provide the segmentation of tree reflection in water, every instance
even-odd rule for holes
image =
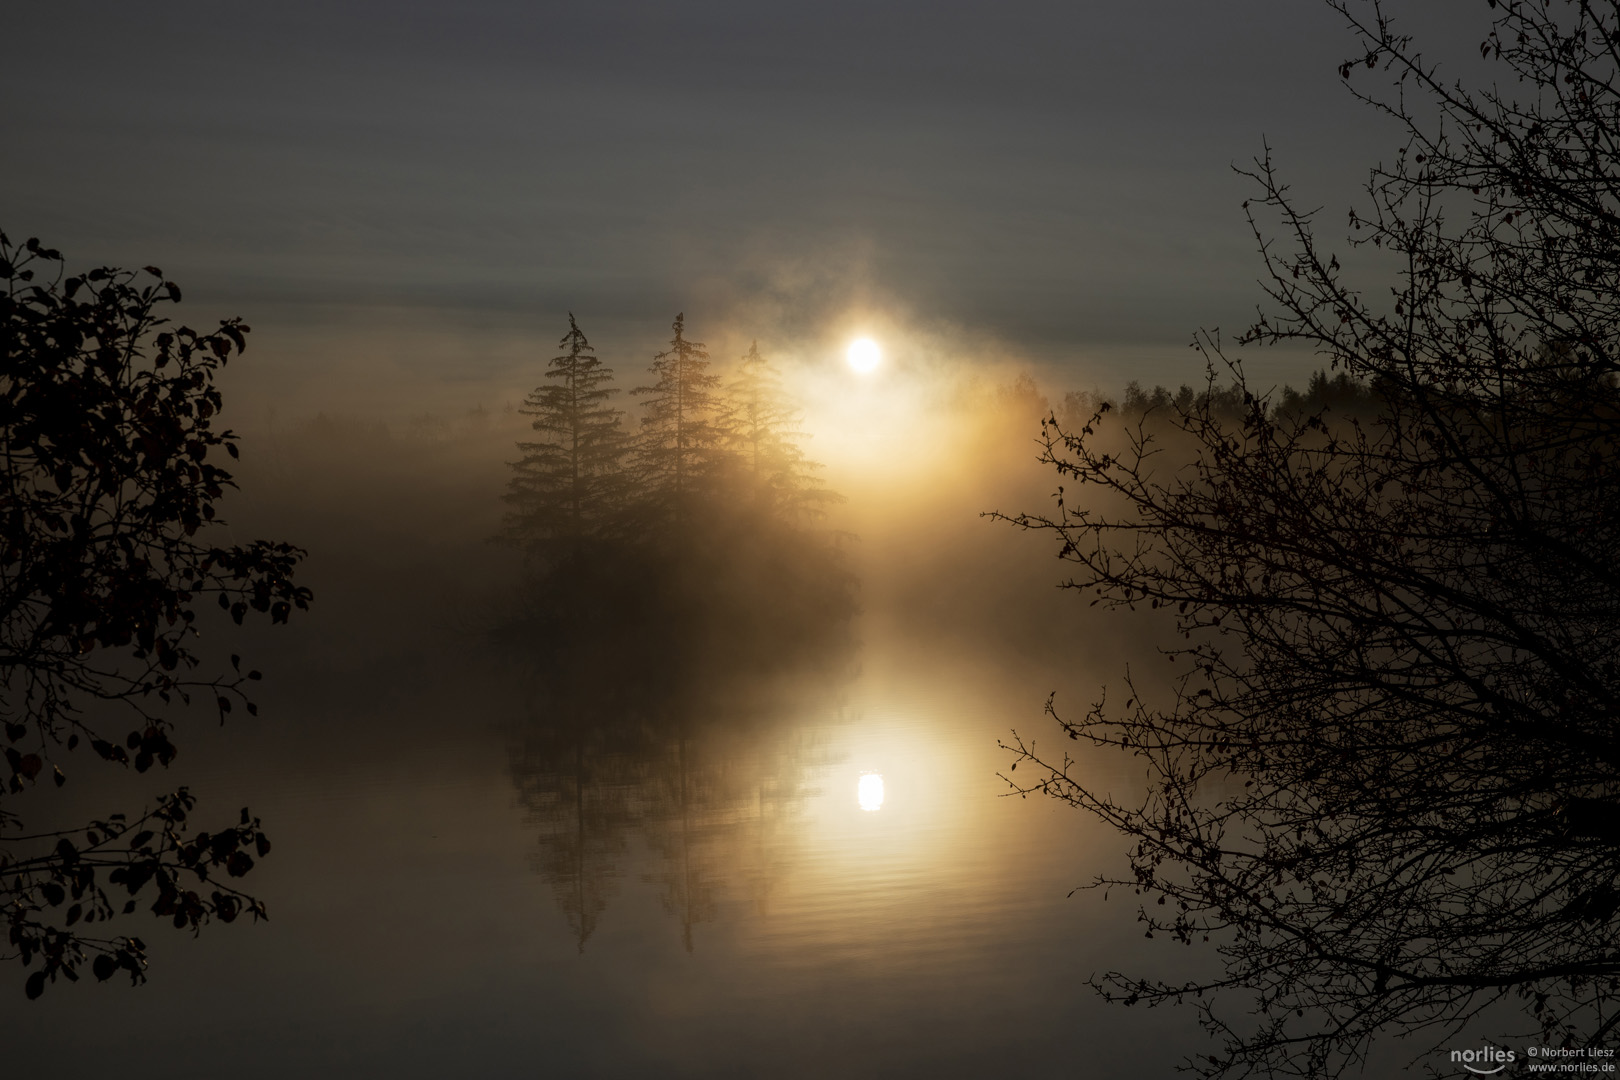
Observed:
[[[521,804],[540,833],[532,865],[550,884],[582,952],[634,863],[681,926],[682,943],[691,952],[695,925],[714,919],[725,900],[746,899],[761,913],[795,860],[799,817],[819,773],[834,762],[826,734],[855,667],[848,623],[853,604],[843,604],[810,633],[801,621],[786,638],[760,623],[686,605],[670,608],[593,605],[591,633],[558,637],[524,626],[514,635],[525,643],[526,709],[508,738],[511,774]],[[553,606],[546,622],[566,621]]]
[[[691,952],[693,926],[714,919],[723,896],[745,899],[763,914],[775,888],[794,862],[799,814],[820,772],[834,762],[824,734],[844,679],[823,671],[803,677],[727,678],[712,672],[688,671],[679,684],[666,689],[640,681],[614,683],[561,674],[541,681],[510,742],[511,773],[520,801],[540,833],[532,867],[550,883],[582,952],[638,850],[645,850],[651,866],[641,878],[658,889],[664,908],[680,921],[683,945]]]

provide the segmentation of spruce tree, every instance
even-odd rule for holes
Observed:
[[[709,373],[709,357],[702,342],[691,341],[685,336],[684,314],[678,314],[672,326],[674,334],[669,349],[656,355],[649,370],[657,377],[653,385],[633,388],[632,395],[647,395],[637,456],[653,519],[682,528],[692,519],[693,505],[711,492],[722,456],[715,416],[718,403],[714,392],[720,377]]]
[[[738,454],[742,471],[748,476],[756,499],[768,512],[788,518],[818,516],[826,504],[840,498],[822,485],[816,473],[822,466],[807,459],[799,443],[807,436],[800,427],[802,412],[783,387],[779,370],[758,351],[756,340],[742,359],[736,378],[728,385],[723,424],[728,442]]]
[[[557,381],[534,389],[520,411],[535,418],[532,425],[540,439],[516,444],[523,456],[511,466],[515,470],[504,499],[514,507],[505,518],[501,539],[556,558],[574,552],[588,538],[609,532],[624,501],[625,481],[621,466],[628,444],[621,422],[623,411],[611,406],[613,373],[599,359],[570,312],[570,329],[558,342],[562,352],[550,360],[546,378]]]

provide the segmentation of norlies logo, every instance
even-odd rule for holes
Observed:
[[[1450,1051],[1450,1061],[1461,1064],[1470,1072],[1479,1075],[1493,1075],[1501,1072],[1516,1059],[1515,1051],[1499,1049],[1488,1045],[1480,1049],[1454,1050]]]

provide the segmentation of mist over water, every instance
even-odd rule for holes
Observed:
[[[124,1075],[386,1075],[969,1076],[1057,1066],[1160,1076],[1185,1052],[1146,1017],[1107,1010],[1083,983],[1140,939],[1130,898],[1069,891],[1121,863],[1118,838],[1060,806],[1003,797],[1009,755],[995,745],[1013,728],[1042,737],[1047,694],[1079,706],[1129,660],[1159,665],[1152,624],[1098,614],[1053,587],[1059,575],[1041,541],[976,517],[981,510],[1042,507],[1052,485],[1033,460],[1041,401],[1031,385],[978,376],[934,383],[908,402],[912,452],[868,459],[817,431],[831,486],[849,497],[824,527],[842,532],[858,613],[762,648],[760,636],[596,610],[589,639],[561,651],[553,631],[524,623],[522,555],[489,542],[523,416],[493,409],[385,425],[335,416],[285,420],[248,442],[230,527],[238,540],[272,534],[310,549],[302,576],[318,597],[308,619],[221,637],[266,673],[259,720],[187,724],[183,755],[169,772],[118,781],[138,798],[184,782],[200,796],[199,821],[251,805],[276,845],[251,882],[272,916],[260,926],[211,927],[199,940],[148,928],[154,963],[149,986],[78,985],[34,1003],[37,1031],[15,1063],[70,1076],[115,1067]],[[1080,771],[1116,792],[1141,782],[1127,758],[1084,759]],[[121,792],[39,791],[62,812],[95,812]],[[140,1039],[157,1039],[162,1055],[130,1055]]]

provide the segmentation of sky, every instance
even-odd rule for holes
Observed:
[[[1200,326],[1241,330],[1254,316],[1261,265],[1240,206],[1253,184],[1234,172],[1269,143],[1283,172],[1336,236],[1368,167],[1399,144],[1399,134],[1344,91],[1336,68],[1354,48],[1340,15],[1312,0],[1082,2],[554,3],[120,4],[68,2],[7,13],[8,105],[0,122],[0,230],[61,248],[72,266],[156,264],[185,288],[184,319],[201,324],[239,314],[254,327],[242,392],[305,415],[322,409],[390,415],[427,401],[453,408],[509,400],[534,382],[572,310],[609,361],[639,371],[661,345],[675,312],[723,358],[752,340],[810,363],[867,325],[973,359],[1029,368],[1050,388],[1193,381],[1202,365],[1186,346]],[[1486,4],[1449,0],[1401,13],[1414,32],[1474,41]],[[1309,358],[1256,359],[1263,374],[1304,377]]]

